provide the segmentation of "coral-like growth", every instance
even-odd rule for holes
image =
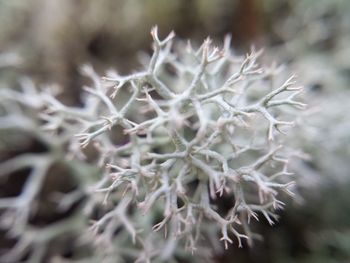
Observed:
[[[41,129],[52,136],[54,142],[66,146],[66,158],[95,163],[100,169],[101,178],[79,176],[81,186],[88,197],[83,213],[94,221],[89,229],[89,237],[83,236],[84,240],[91,239],[100,247],[96,253],[115,260],[129,258],[135,259],[139,262],[149,262],[153,260],[170,262],[175,256],[183,257],[184,249],[194,252],[197,248],[206,257],[203,248],[217,246],[213,234],[220,233],[220,239],[226,248],[236,238],[238,245],[242,247],[242,239],[250,243],[254,236],[249,227],[250,218],[257,219],[261,214],[272,225],[276,217],[275,210],[284,206],[277,195],[282,191],[292,196],[291,188],[294,184],[287,169],[288,160],[293,152],[283,140],[284,126],[291,126],[295,108],[304,108],[304,104],[294,99],[302,89],[295,86],[294,77],[289,78],[277,86],[283,74],[273,67],[259,67],[257,61],[261,53],[253,51],[243,58],[234,56],[230,49],[230,38],[226,37],[223,49],[213,47],[211,39],[207,39],[197,51],[181,42],[173,46],[173,32],[160,41],[156,27],[151,30],[154,52],[150,59],[144,57],[144,69],[134,74],[121,76],[112,71],[102,80],[90,66],[83,66],[82,73],[93,80],[93,87],[85,87],[84,106],[80,108],[68,107],[57,100],[51,90],[37,92],[27,86],[23,93],[12,91],[3,92],[2,96],[32,108],[40,109]],[[25,185],[21,195],[12,204],[0,198],[1,207],[11,207],[7,204],[31,207],[35,196],[42,185],[38,184],[38,189]],[[8,167],[15,167],[17,162],[33,163],[41,171],[35,173],[36,182],[42,181],[45,164],[39,160],[23,159],[12,159],[13,164],[5,163],[1,166],[1,177]],[[63,200],[75,199],[73,194]],[[25,216],[20,224],[25,225]],[[208,240],[203,242],[202,236]]]

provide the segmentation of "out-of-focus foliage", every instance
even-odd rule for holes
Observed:
[[[57,82],[66,87],[65,101],[70,104],[79,103],[79,88],[81,80],[76,69],[84,63],[93,63],[100,69],[109,66],[117,67],[123,73],[129,72],[135,66],[139,50],[149,49],[149,29],[157,23],[163,33],[175,30],[179,36],[195,38],[195,35],[201,39],[209,35],[213,37],[223,33],[227,30],[230,31],[232,16],[236,1],[220,0],[214,4],[210,1],[203,0],[187,1],[183,0],[166,2],[161,0],[151,1],[126,0],[78,1],[64,0],[60,1],[52,0],[30,0],[26,1],[16,0],[6,1],[0,1],[0,37],[1,49],[11,49],[21,54],[24,59],[20,68],[42,82]]]
[[[349,189],[350,179],[349,175],[350,145],[350,120],[349,109],[350,95],[349,91],[350,81],[349,75],[350,67],[348,58],[350,54],[350,25],[349,20],[350,2],[345,0],[329,1],[320,1],[305,0],[301,1],[265,1],[270,19],[270,32],[271,54],[276,54],[276,59],[285,58],[305,82],[310,109],[304,118],[304,125],[300,126],[295,137],[291,138],[295,145],[300,145],[311,158],[306,162],[295,163],[294,168],[300,175],[300,190],[304,198],[304,205],[288,210],[281,225],[284,233],[289,233],[287,238],[278,231],[271,234],[271,248],[278,244],[274,258],[274,262],[348,262],[350,258],[350,246],[349,234],[350,228],[349,207],[350,193]],[[292,235],[288,229],[298,228],[297,235]],[[279,241],[273,243],[274,238]]]

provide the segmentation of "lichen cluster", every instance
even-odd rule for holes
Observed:
[[[80,242],[92,242],[96,248],[95,256],[105,258],[106,262],[115,262],[133,260],[140,262],[160,261],[171,262],[197,251],[197,260],[208,259],[209,248],[217,248],[220,239],[227,249],[229,243],[236,243],[241,247],[243,240],[250,244],[255,236],[249,224],[252,218],[264,217],[272,225],[276,219],[275,211],[284,205],[279,195],[282,191],[293,196],[291,189],[294,185],[287,167],[289,158],[296,153],[284,139],[286,128],[293,125],[293,118],[304,104],[295,98],[303,89],[295,85],[294,76],[284,79],[284,74],[276,67],[259,66],[258,62],[261,52],[255,50],[243,57],[234,56],[230,48],[230,37],[226,38],[222,50],[214,46],[209,38],[197,49],[180,42],[174,44],[174,33],[169,34],[164,40],[159,40],[156,26],[151,32],[153,40],[153,53],[151,57],[141,57],[143,68],[132,75],[122,76],[111,70],[103,79],[89,66],[83,66],[81,72],[92,80],[92,87],[84,87],[83,107],[67,107],[56,98],[57,92],[52,86],[39,91],[28,81],[23,82],[21,91],[3,89],[0,94],[2,111],[0,130],[19,129],[42,135],[51,151],[42,155],[24,154],[11,158],[0,165],[0,178],[9,177],[24,167],[31,167],[31,172],[17,197],[0,197],[0,208],[6,211],[1,217],[5,227],[24,244],[9,252],[18,255],[31,247],[38,257],[44,257],[46,250],[42,244],[61,235],[60,228],[69,233],[71,227],[80,234]],[[60,162],[75,167],[77,184],[74,189],[59,195],[55,192],[49,193],[47,198],[56,198],[57,209],[68,209],[81,198],[85,199],[75,219],[76,225],[67,220],[38,230],[37,238],[31,235],[30,242],[23,242],[30,231],[30,216],[41,201],[39,197],[51,164],[57,160],[58,155]],[[79,168],[88,164],[97,169],[95,173]],[[13,224],[8,222],[9,212],[18,219]],[[92,220],[90,225],[84,221],[82,217]],[[212,237],[219,233],[219,238]]]

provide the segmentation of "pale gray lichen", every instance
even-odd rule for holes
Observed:
[[[305,104],[295,99],[303,88],[295,86],[294,75],[280,83],[283,74],[276,67],[260,67],[257,61],[262,53],[254,50],[244,57],[235,57],[230,49],[230,38],[226,37],[222,51],[214,46],[208,37],[197,51],[190,44],[174,43],[174,33],[169,34],[163,41],[158,38],[157,26],[150,31],[153,38],[153,54],[150,59],[143,57],[144,69],[130,75],[121,76],[111,70],[102,80],[89,65],[82,67],[82,73],[92,79],[93,87],[84,87],[84,106],[80,108],[68,107],[55,98],[54,88],[38,92],[28,83],[23,84],[23,92],[7,90],[1,93],[2,101],[8,99],[38,110],[41,121],[41,130],[54,138],[55,143],[66,146],[66,158],[83,161],[89,157],[87,150],[94,151],[97,158],[93,161],[100,169],[101,178],[79,176],[83,182],[81,186],[88,197],[83,212],[89,218],[97,208],[102,211],[95,219],[83,239],[94,241],[99,248],[95,252],[111,263],[134,258],[137,262],[164,261],[175,261],[175,255],[184,255],[184,249],[194,252],[198,249],[203,257],[209,259],[206,247],[218,247],[211,234],[219,232],[225,247],[236,238],[238,245],[242,247],[242,239],[250,243],[254,237],[249,225],[251,218],[257,219],[261,214],[272,225],[276,217],[275,210],[284,207],[278,196],[281,191],[291,195],[294,183],[287,168],[289,158],[295,153],[283,139],[286,126],[293,126],[294,108],[304,108]],[[34,197],[23,202],[24,191],[12,204],[33,205],[35,193],[30,189]],[[4,172],[8,164],[4,163],[0,166]],[[5,208],[5,200],[0,199],[0,203]],[[219,205],[225,201],[225,208]],[[36,165],[42,162],[33,161]]]

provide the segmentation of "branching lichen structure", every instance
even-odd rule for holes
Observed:
[[[1,117],[1,130],[8,130],[9,126],[30,131],[34,134],[45,134],[45,144],[52,145],[48,154],[24,154],[12,158],[0,164],[0,179],[12,176],[14,172],[24,167],[31,167],[31,172],[17,197],[0,197],[1,218],[6,229],[20,240],[15,248],[8,253],[19,255],[31,246],[37,257],[45,258],[46,241],[56,238],[64,232],[74,231],[80,233],[79,242],[92,243],[96,247],[94,255],[106,262],[177,262],[193,253],[199,262],[210,261],[210,249],[219,250],[221,240],[225,248],[234,243],[241,247],[244,243],[250,244],[257,234],[253,233],[249,224],[251,219],[265,218],[272,226],[277,218],[275,211],[285,205],[280,199],[281,191],[292,196],[293,180],[287,166],[290,158],[296,153],[284,139],[284,133],[288,131],[298,110],[306,106],[296,98],[303,88],[296,86],[294,75],[286,79],[280,68],[259,66],[258,61],[262,51],[253,50],[244,57],[235,56],[230,48],[230,37],[226,37],[222,50],[214,46],[209,38],[196,50],[188,43],[174,42],[174,33],[170,33],[164,40],[160,40],[156,26],[150,31],[153,39],[153,53],[151,57],[141,56],[142,69],[131,75],[123,76],[111,70],[103,79],[89,66],[83,66],[81,72],[93,81],[91,87],[84,87],[83,107],[68,107],[57,99],[57,90],[53,87],[37,91],[28,80],[23,81],[21,91],[5,89],[1,91],[1,103],[4,113]],[[60,164],[74,167],[77,184],[74,189],[59,195],[55,192],[46,194],[57,201],[57,209],[67,209],[84,197],[80,210],[69,221],[60,221],[43,228],[37,228],[38,235],[30,235],[30,216],[41,201],[39,197],[48,175],[49,167],[60,156]],[[10,223],[9,214],[16,217],[15,223]],[[87,164],[94,168],[86,169]]]

